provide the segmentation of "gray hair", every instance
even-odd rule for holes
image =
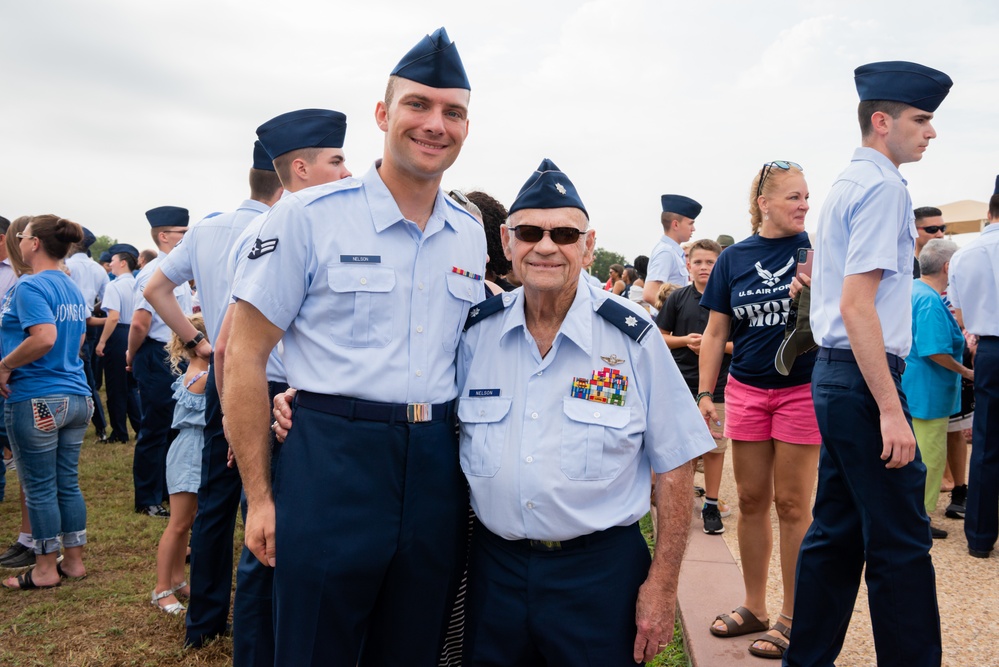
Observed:
[[[944,239],[931,239],[923,248],[918,259],[921,274],[928,275],[936,275],[943,271],[945,264],[950,261],[955,252],[958,250],[957,244],[952,241]]]

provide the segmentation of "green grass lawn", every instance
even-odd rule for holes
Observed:
[[[231,640],[225,638],[199,651],[181,650],[184,632],[183,617],[168,616],[150,606],[150,592],[154,586],[156,551],[166,520],[134,514],[131,467],[133,446],[98,444],[91,429],[81,453],[80,480],[88,511],[87,579],[50,590],[16,591],[0,590],[0,665],[7,667],[63,666],[90,667],[184,665],[218,666],[231,664]],[[6,500],[0,504],[0,538],[3,548],[16,539],[19,523],[18,484],[15,472],[7,475]],[[1,569],[4,578],[12,573]]]
[[[98,667],[179,665],[218,666],[231,664],[232,642],[226,637],[198,651],[181,649],[184,633],[183,617],[171,617],[150,606],[150,593],[155,583],[156,548],[166,521],[133,513],[132,444],[98,444],[91,429],[84,444],[80,464],[80,481],[88,509],[87,579],[51,590],[19,591],[0,590],[0,664],[4,667]],[[7,475],[6,500],[0,504],[0,550],[16,539],[19,523],[18,484],[15,472]],[[687,667],[678,625],[672,643],[652,664],[659,667]],[[243,532],[238,524],[234,563],[237,559]],[[642,525],[647,538],[652,532],[647,517]],[[0,569],[0,575],[7,577],[14,573]]]

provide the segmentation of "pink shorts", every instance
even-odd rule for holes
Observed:
[[[777,389],[761,389],[746,384],[729,375],[725,390],[726,418],[723,434],[734,441],[764,441],[772,439],[795,444],[820,445],[821,440],[814,409],[810,384]]]

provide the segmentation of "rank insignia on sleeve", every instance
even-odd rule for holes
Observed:
[[[248,256],[248,259],[256,259],[274,251],[278,243],[278,238],[264,239],[257,238],[254,242],[254,245]]]
[[[628,387],[628,377],[615,370],[606,367],[599,371],[594,371],[589,378],[583,377],[577,377],[573,379],[571,397],[595,402],[621,406],[625,406],[625,398]]]

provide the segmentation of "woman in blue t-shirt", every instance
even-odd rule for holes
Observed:
[[[794,602],[794,578],[799,547],[810,522],[810,498],[816,482],[820,437],[811,396],[810,383],[815,351],[798,357],[787,377],[775,368],[775,355],[783,339],[791,302],[788,292],[795,273],[796,249],[811,247],[804,226],[809,193],[801,168],[795,163],[779,161],[765,164],[753,182],[749,198],[753,235],[721,252],[699,304],[711,311],[701,343],[698,405],[712,431],[718,424],[711,398],[731,329],[733,353],[725,394],[726,414],[724,436],[732,439],[732,458],[739,499],[738,535],[746,595],[743,604],[730,614],[720,614],[709,630],[717,636],[729,637],[762,632],[749,647],[753,655],[779,659],[788,645]],[[780,553],[783,584],[783,600],[779,620],[770,628],[766,591],[772,547],[770,508],[775,503],[780,527]]]
[[[70,246],[84,238],[80,225],[53,215],[32,216],[23,232],[18,233],[20,255],[32,274],[22,278],[5,301],[0,316],[0,339],[3,355],[0,359],[0,392],[7,399],[3,414],[27,500],[33,536],[36,568],[2,582],[7,588],[24,590],[59,586],[63,578],[81,579],[86,573],[82,558],[86,535],[86,508],[78,483],[79,452],[94,407],[79,354],[89,312],[79,289],[59,267]],[[57,564],[61,540],[66,555],[63,564]]]

